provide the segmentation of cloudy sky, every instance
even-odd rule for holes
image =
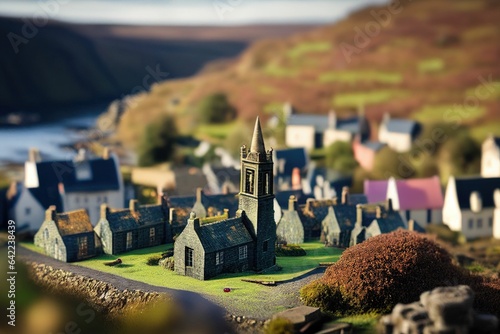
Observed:
[[[7,16],[22,16],[26,17],[47,16],[53,19],[84,23],[110,23],[133,24],[168,25],[227,25],[257,23],[323,23],[332,22],[344,17],[350,12],[366,5],[387,3],[388,0],[314,0],[310,1],[302,0],[146,0],[142,1],[136,0],[0,0],[0,15]]]

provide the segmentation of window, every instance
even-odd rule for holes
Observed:
[[[272,192],[272,186],[271,177],[270,173],[266,173],[265,176],[265,194],[271,194]]]
[[[25,208],[25,213],[26,215],[30,215],[31,213],[31,208]]]
[[[220,265],[223,264],[224,258],[224,252],[222,251],[218,252],[216,252],[216,265]]]
[[[154,243],[155,239],[155,228],[150,228],[149,233],[150,243]]]
[[[132,248],[132,232],[127,232],[126,237],[126,249],[128,249]]]
[[[254,170],[247,169],[246,171],[245,178],[245,192],[251,194],[255,193],[254,192],[254,174],[255,174]]]
[[[488,227],[491,228],[493,227],[493,219],[491,216],[488,220]]]
[[[193,265],[193,249],[188,247],[185,247],[185,263],[186,267],[192,267]]]
[[[79,237],[78,240],[78,257],[86,256],[88,253],[88,241],[86,236],[84,237]]]
[[[477,228],[482,228],[483,224],[483,220],[481,218],[477,220]]]
[[[242,260],[247,258],[247,245],[243,246],[240,246],[239,249],[239,259]]]
[[[473,228],[474,223],[473,219],[469,219],[468,224],[469,230],[472,230]]]
[[[47,228],[45,228],[43,232],[44,239],[47,240],[48,240],[49,236],[49,232]]]
[[[265,242],[264,240],[263,247],[263,252],[267,252],[268,250],[268,240],[266,240]]]

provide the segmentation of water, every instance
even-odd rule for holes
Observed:
[[[70,113],[78,115],[55,122],[26,126],[0,128],[0,165],[4,165],[8,163],[22,163],[27,160],[28,154],[30,148],[38,148],[44,159],[68,159],[73,157],[74,153],[62,145],[68,145],[80,140],[85,139],[85,131],[78,130],[93,127],[98,116],[104,110],[101,106],[94,109],[82,111],[80,108],[75,112]]]

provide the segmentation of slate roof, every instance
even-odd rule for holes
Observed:
[[[328,127],[329,123],[329,119],[328,115],[313,115],[297,114],[293,114],[288,117],[287,121],[287,125],[310,126],[314,126],[316,133],[323,133]]]
[[[357,117],[350,117],[352,118],[342,119],[337,119],[336,125],[336,129],[346,131],[355,134],[359,133],[360,126],[360,122],[361,118]]]
[[[167,218],[166,214],[164,213],[162,205],[146,205],[138,207],[137,212],[134,212],[129,209],[125,209],[108,213],[107,218],[111,230],[114,232],[130,231],[142,226],[151,226],[163,223]]]
[[[253,242],[253,238],[251,236],[242,220],[242,217],[236,217],[213,223],[201,225],[199,229],[196,230],[201,243],[206,253],[210,253],[242,245]]]
[[[366,195],[362,194],[350,194],[349,196],[349,200],[350,204],[354,205],[361,204],[366,204],[368,203],[368,199]]]
[[[222,194],[210,195],[203,193],[202,196],[202,203],[205,207],[207,211],[211,208],[216,215],[218,211],[222,213],[224,209],[228,209],[230,217],[235,215],[238,208],[238,193]]]
[[[83,209],[62,213],[57,213],[56,216],[55,223],[62,237],[72,235],[83,233],[92,232],[93,228],[87,210]]]
[[[357,214],[357,210],[355,205],[346,204],[339,204],[332,207],[338,223],[342,231],[347,230],[352,230],[356,223]]]
[[[387,144],[376,141],[365,141],[360,144],[366,147],[375,152],[377,152],[383,148]]]
[[[496,146],[500,147],[500,137],[493,137],[494,142]]]
[[[396,230],[399,228],[407,229],[399,214],[391,214],[387,216],[382,218],[377,218],[375,219],[378,223],[380,230],[382,234],[387,233],[389,233]]]
[[[277,167],[279,175],[284,175],[291,176],[294,168],[298,168],[302,170],[307,167],[308,160],[307,155],[305,148],[291,148],[289,149],[279,149],[274,151],[275,156],[274,160],[276,169]],[[284,160],[285,162],[283,171],[279,171],[279,160]]]
[[[316,224],[320,224],[328,214],[328,207],[335,205],[334,200],[313,200],[309,202],[309,211],[307,208],[307,204],[299,206],[298,210],[299,216],[303,224],[305,229],[311,228]]]
[[[239,189],[240,179],[240,171],[233,167],[225,167],[221,166],[213,167],[215,166],[210,166],[213,172],[217,179],[218,183],[221,187],[224,183],[229,182],[231,183]]]
[[[312,198],[314,197],[312,196],[304,193],[302,189],[297,189],[299,190],[288,190],[280,191],[275,193],[275,197],[278,203],[282,209],[287,209],[288,207],[289,200],[290,196],[295,196],[295,197],[297,201],[297,205],[301,205],[306,203],[307,199]]]
[[[500,189],[500,178],[491,178],[473,177],[468,178],[458,178],[455,180],[456,184],[456,188],[459,205],[461,209],[470,209],[470,196],[472,192],[477,191],[481,195],[482,203],[483,208],[491,208],[495,207],[494,198],[494,193],[496,189]]]
[[[416,135],[419,129],[419,123],[415,121],[411,120],[403,119],[392,119],[392,118],[386,123],[386,127],[389,132],[400,133],[405,134]]]
[[[45,209],[52,205],[60,208],[62,205],[58,187],[58,183],[63,183],[65,192],[87,192],[113,190],[118,190],[120,186],[114,159],[106,159],[98,158],[86,160],[91,171],[92,178],[88,180],[78,180],[76,176],[76,163],[71,160],[63,161],[49,161],[39,162],[36,164],[39,182],[39,187],[28,189],[41,205]]]

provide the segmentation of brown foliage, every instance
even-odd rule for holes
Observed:
[[[324,308],[328,305],[326,311],[334,312],[349,308],[349,312],[366,312],[370,311],[387,312],[398,303],[410,303],[418,300],[421,293],[440,286],[447,286],[461,284],[469,284],[477,294],[476,303],[482,311],[496,312],[499,308],[500,294],[500,283],[496,281],[484,281],[482,277],[473,276],[453,264],[450,254],[431,240],[414,232],[399,230],[392,233],[377,236],[346,250],[340,260],[329,268],[319,282],[328,286],[334,291],[340,292],[343,298],[338,298],[337,294],[332,292],[328,296],[336,296],[337,307],[333,310],[330,301],[319,300],[323,294],[313,294],[314,286],[320,286],[317,281],[302,289],[302,299],[309,304],[315,304]]]

